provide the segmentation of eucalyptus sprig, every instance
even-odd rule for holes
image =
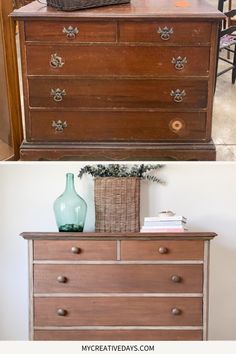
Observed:
[[[84,174],[88,174],[95,178],[98,177],[137,177],[141,179],[145,179],[154,182],[164,184],[165,182],[153,175],[149,175],[150,171],[158,170],[164,167],[164,165],[158,164],[139,164],[141,165],[136,164],[132,165],[124,164],[106,164],[108,165],[100,164],[95,165],[87,165],[82,168],[81,169],[78,175],[79,178],[82,178]]]

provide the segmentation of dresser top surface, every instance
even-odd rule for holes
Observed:
[[[23,232],[20,236],[28,240],[71,240],[75,239],[86,240],[118,240],[122,239],[127,240],[133,239],[138,240],[160,240],[167,239],[180,240],[209,240],[218,235],[213,232],[189,232],[167,233],[162,232],[142,233],[118,233],[98,232],[100,233],[92,232],[71,233],[61,232]]]
[[[92,19],[97,18],[175,18],[184,18],[211,19],[221,19],[224,15],[214,7],[210,5],[204,0],[158,0],[131,0],[130,4],[110,6],[106,6],[94,9],[83,10],[70,12],[64,12],[51,7],[47,7],[47,6],[35,1],[19,9],[14,10],[12,14],[13,17],[18,19],[31,18],[61,18],[65,19],[70,18],[88,18]]]

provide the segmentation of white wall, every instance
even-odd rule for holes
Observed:
[[[187,217],[189,229],[193,231],[216,231],[219,235],[211,244],[210,318],[209,329],[210,339],[231,340],[236,340],[236,273],[236,163],[166,163],[164,168],[159,175],[168,182],[165,186],[142,182],[141,205],[141,216],[154,215],[159,211],[168,209]],[[65,172],[71,172],[77,174],[82,164],[74,162],[46,163],[12,163],[0,164],[0,309],[0,340],[27,340],[28,324],[27,313],[28,309],[27,296],[27,242],[18,236],[22,231],[57,231],[52,208],[52,204],[56,197],[63,191],[65,182]],[[89,205],[86,230],[93,230],[94,224],[93,191],[93,181],[86,177],[82,181],[76,180],[77,190]]]

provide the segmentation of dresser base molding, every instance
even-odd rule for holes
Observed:
[[[110,143],[104,144],[95,144],[73,143],[67,144],[63,143],[53,144],[35,144],[24,141],[21,147],[21,160],[25,161],[38,160],[44,161],[57,160],[98,161],[96,160],[115,161],[119,160],[136,161],[140,160],[153,161],[172,161],[216,161],[216,150],[213,141],[206,143],[178,143],[151,143],[147,144],[137,143],[123,144],[125,143],[115,144]]]

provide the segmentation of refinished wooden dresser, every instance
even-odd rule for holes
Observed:
[[[169,234],[157,233],[148,234],[132,233],[128,234],[92,233],[23,233],[21,236],[28,240],[29,246],[30,294],[30,338],[34,340],[207,340],[208,290],[209,243],[216,234],[212,233],[194,233],[186,232]]]
[[[96,160],[215,160],[215,148],[211,138],[211,128],[217,45],[218,27],[223,15],[203,0],[181,1],[151,0],[131,0],[131,4],[113,6],[67,13],[34,2],[14,11],[12,16],[20,21],[21,49],[24,84],[26,139],[21,148],[21,160],[54,160],[61,159]]]

